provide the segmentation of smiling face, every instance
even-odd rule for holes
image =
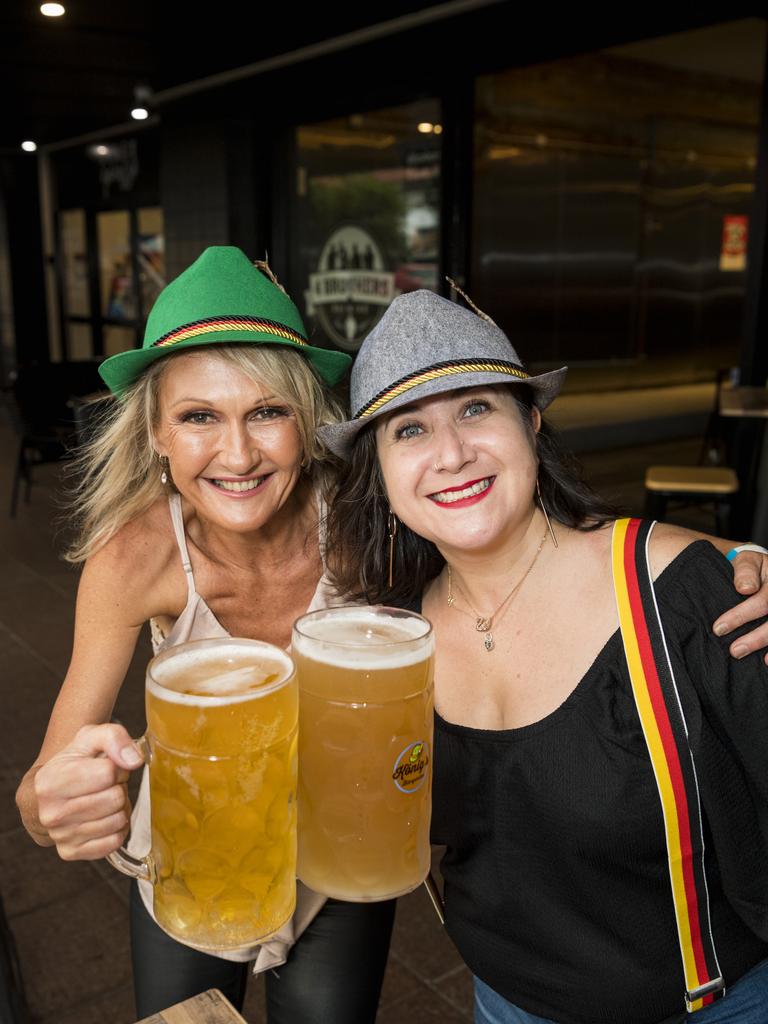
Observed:
[[[260,528],[285,507],[301,475],[302,445],[294,410],[285,400],[236,366],[209,350],[203,349],[169,359],[159,385],[159,418],[154,430],[156,452],[169,458],[172,479],[177,489],[205,521],[239,533]]]
[[[499,548],[517,527],[526,527],[534,508],[533,500],[538,465],[532,428],[524,422],[518,405],[506,385],[466,389],[437,395],[403,407],[376,426],[377,449],[386,490],[393,512],[416,533],[434,542],[443,553],[454,551],[481,551]],[[541,419],[537,409],[533,408],[533,430],[537,430]]]

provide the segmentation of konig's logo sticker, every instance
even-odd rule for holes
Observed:
[[[310,275],[306,301],[308,314],[316,316],[325,333],[340,347],[348,351],[356,351],[366,336],[395,296],[395,274],[386,270],[380,249],[371,235],[357,226],[347,225],[336,230],[327,240],[321,253],[317,272]]]
[[[424,783],[428,775],[429,757],[429,744],[423,741],[419,741],[405,747],[396,760],[393,771],[392,776],[395,785],[400,791],[408,794],[416,792]]]

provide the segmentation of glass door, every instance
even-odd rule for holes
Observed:
[[[101,210],[73,209],[60,211],[59,218],[62,317],[64,323],[65,359],[73,361],[103,358],[140,345],[145,321],[150,308],[165,283],[164,235],[162,210],[158,207],[143,207],[136,209]]]
[[[441,126],[438,100],[425,100],[302,126],[295,131],[296,177],[290,200],[290,293],[303,311],[314,343],[354,352],[396,294],[421,288],[439,290]]]

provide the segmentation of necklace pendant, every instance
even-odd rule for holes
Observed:
[[[490,652],[494,649],[494,639],[492,633],[487,632],[484,638],[484,645],[486,650]]]
[[[477,631],[482,632],[486,632],[490,630],[491,626],[491,620],[483,617],[477,617],[475,627]]]

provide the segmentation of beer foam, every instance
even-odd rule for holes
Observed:
[[[153,666],[151,675],[147,675],[147,690],[159,699],[174,703],[209,707],[242,702],[271,693],[292,674],[293,666],[290,658],[269,645],[254,642],[252,646],[212,645],[201,650],[188,650],[173,654]]]
[[[432,653],[434,644],[431,632],[426,632],[425,621],[417,617],[381,617],[374,609],[361,608],[352,610],[346,608],[342,615],[338,610],[330,609],[308,617],[301,622],[301,632],[294,630],[292,649],[305,657],[341,668],[363,669],[367,671],[398,669],[419,663]]]

